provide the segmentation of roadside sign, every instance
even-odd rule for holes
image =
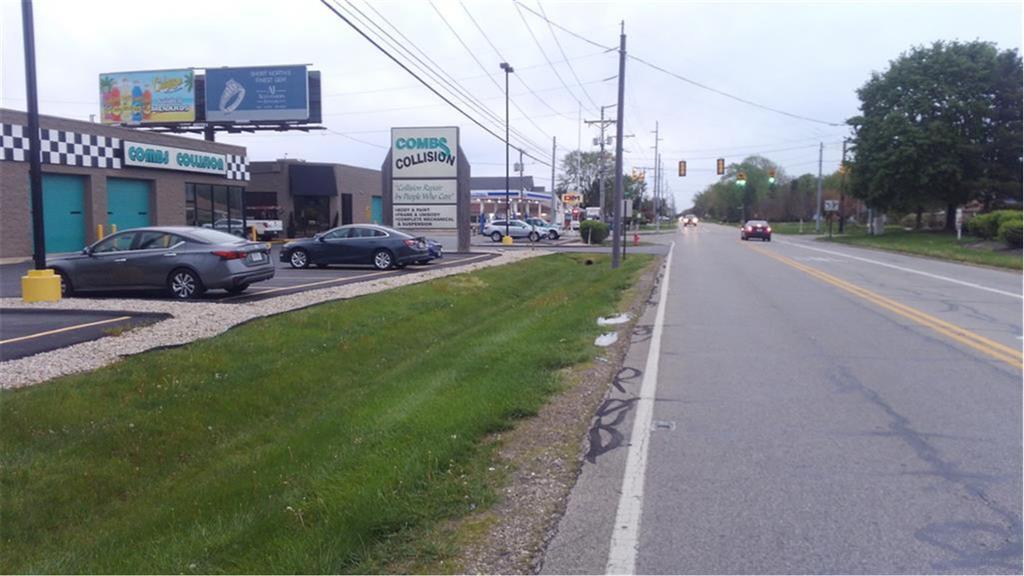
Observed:
[[[963,216],[963,208],[957,208],[955,215],[955,227],[957,234],[957,238],[958,240],[962,238]]]
[[[576,206],[582,202],[582,194],[568,192],[563,194],[561,198],[563,203],[569,205]]]
[[[825,212],[837,212],[839,209],[839,200],[825,200]]]

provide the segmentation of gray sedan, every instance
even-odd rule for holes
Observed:
[[[247,241],[220,231],[194,227],[146,227],[126,230],[110,236],[85,248],[79,253],[48,256],[47,263],[61,278],[62,296],[69,296],[75,292],[114,290],[165,289],[176,299],[190,299],[200,296],[208,289],[224,289],[231,293],[241,293],[252,283],[273,278],[275,271],[268,244]]]

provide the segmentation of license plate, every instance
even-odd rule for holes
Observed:
[[[259,262],[263,261],[265,255],[261,252],[254,252],[250,254],[250,260],[253,262]]]

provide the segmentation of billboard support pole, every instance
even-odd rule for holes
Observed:
[[[34,268],[42,271],[46,266],[42,187],[40,129],[39,120],[34,41],[33,5],[31,0],[22,0],[22,11],[28,122],[28,131],[30,166],[30,189],[32,212],[32,222],[34,247],[33,254]]]
[[[204,139],[211,142],[215,141],[215,129],[213,125],[208,124],[203,128]]]

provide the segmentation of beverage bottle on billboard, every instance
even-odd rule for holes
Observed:
[[[143,104],[143,109],[142,116],[144,120],[150,120],[152,115],[152,93],[150,84],[146,83],[144,89],[142,96]]]
[[[131,85],[128,79],[126,77],[121,79],[120,86],[120,100],[119,104],[120,110],[120,122],[131,122],[131,109],[132,105],[131,98]]]
[[[104,116],[107,121],[116,122],[120,122],[120,91],[116,83],[111,79],[107,91],[104,96]]]
[[[143,106],[143,93],[138,81],[137,80],[133,82],[131,104],[132,102],[132,113],[131,118],[132,122],[142,122]]]

